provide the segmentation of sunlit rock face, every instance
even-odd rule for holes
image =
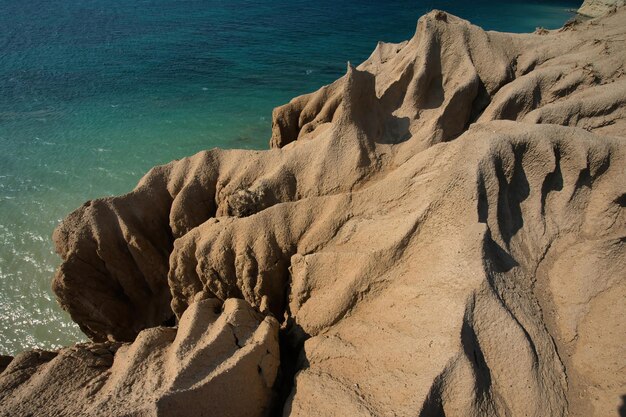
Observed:
[[[272,390],[279,367],[278,321],[254,311],[244,300],[228,299],[223,303],[215,299],[206,299],[192,304],[181,318],[178,328],[153,328],[142,331],[131,345],[111,342],[81,344],[55,352],[34,351],[21,354],[12,360],[0,377],[0,416],[34,415],[95,416],[164,416],[217,415],[262,416],[267,414],[273,395]]]
[[[211,150],[151,170],[130,194],[91,201],[68,216],[53,235],[63,262],[52,284],[62,305],[97,344],[51,353],[29,353],[14,359],[0,377],[6,383],[0,409],[18,412],[27,408],[8,398],[48,398],[52,408],[86,401],[87,390],[60,398],[80,381],[93,380],[100,400],[88,402],[98,412],[125,402],[124,397],[149,398],[128,412],[173,415],[205,396],[213,403],[212,415],[262,415],[270,412],[286,415],[415,416],[604,416],[616,413],[626,388],[624,335],[626,283],[623,272],[626,266],[626,77],[626,10],[619,9],[603,18],[568,24],[560,30],[521,35],[485,31],[449,14],[436,10],[420,18],[414,38],[399,44],[379,44],[369,59],[329,85],[275,109],[270,151]],[[145,375],[152,385],[140,389],[134,375]],[[104,358],[91,359],[91,349],[101,349]],[[47,372],[57,365],[68,374]],[[17,378],[16,369],[31,370]],[[92,359],[101,370],[86,366]],[[217,392],[229,394],[214,400]]]
[[[605,15],[616,11],[616,8],[624,6],[626,3],[624,0],[585,0],[582,5],[578,10],[578,13],[585,16],[593,17],[597,17]]]

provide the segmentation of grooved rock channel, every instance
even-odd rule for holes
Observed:
[[[0,415],[223,416],[605,416],[617,414],[626,391],[626,101],[626,8],[619,8],[596,20],[570,22],[559,30],[520,35],[485,31],[445,12],[433,11],[419,20],[414,38],[399,44],[379,43],[369,59],[333,83],[274,110],[270,151],[210,150],[151,170],[130,194],[90,201],[67,217],[53,234],[62,262],[52,285],[61,304],[94,342],[54,352],[29,352],[1,362],[8,365],[0,377]]]

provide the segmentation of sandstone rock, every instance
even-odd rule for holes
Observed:
[[[275,111],[273,146],[283,146],[298,140],[298,145],[268,152],[212,150],[151,170],[132,193],[119,197],[93,200],[70,215],[55,231],[56,248],[64,260],[53,283],[61,304],[92,339],[131,341],[141,329],[172,321],[167,276],[170,272],[169,257],[174,241],[211,218],[248,216],[278,203],[349,192],[379,179],[413,155],[433,145],[455,139],[473,122],[503,119],[574,126],[609,135],[621,135],[626,128],[623,38],[623,12],[608,18],[601,28],[589,21],[567,31],[553,31],[548,35],[520,35],[486,32],[456,17],[434,12],[421,18],[414,39],[400,44],[379,44],[371,57],[357,68],[349,67],[345,76],[317,92],[298,98]],[[278,312],[282,302],[272,298],[273,311]]]
[[[0,415],[6,416],[266,416],[273,397],[272,391],[279,365],[278,324],[274,318],[261,316],[242,300],[228,299],[223,304],[214,298],[193,303],[181,318],[178,329],[159,327],[143,330],[132,344],[106,342],[81,344],[55,352],[32,351],[18,355],[0,375]]]
[[[613,11],[618,7],[623,7],[626,3],[624,0],[585,0],[582,5],[578,10],[578,13],[585,16],[593,17],[597,17],[602,16]]]
[[[626,390],[624,332],[626,313],[624,308],[626,248],[626,82],[626,10],[622,8],[602,18],[567,25],[561,30],[522,35],[488,32],[438,10],[420,18],[414,38],[399,44],[379,43],[370,58],[330,85],[275,109],[270,151],[209,151],[151,170],[131,194],[94,201],[72,213],[58,228],[54,237],[63,261],[53,284],[61,303],[93,340],[142,341],[151,334],[173,334],[173,330],[140,330],[179,319],[182,326],[202,297],[239,298],[281,320],[283,352],[281,389],[284,415],[425,416],[605,416],[616,411]],[[13,360],[1,378],[21,361],[31,363],[20,378],[30,381],[29,370],[57,359],[34,355]],[[119,364],[120,373],[138,366]]]

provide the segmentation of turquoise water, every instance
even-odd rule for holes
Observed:
[[[378,40],[399,41],[412,37],[418,17],[433,8],[448,10],[488,29],[525,32],[540,26],[553,29],[562,25],[581,1],[471,1],[293,1],[109,0],[0,0],[0,353],[12,353],[31,347],[53,348],[85,338],[57,306],[49,283],[58,263],[49,235],[60,219],[87,199],[128,192],[151,166],[213,147],[266,149],[271,132],[271,109],[295,96],[312,91],[344,74],[346,60],[357,64],[367,58]]]

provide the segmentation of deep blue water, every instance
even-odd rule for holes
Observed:
[[[327,1],[302,1],[98,0],[0,0],[0,353],[12,353],[30,347],[55,347],[84,337],[57,306],[50,290],[50,279],[58,263],[49,236],[60,219],[88,198],[127,192],[151,166],[213,147],[266,148],[271,131],[271,109],[291,98],[316,89],[344,74],[347,60],[357,64],[367,58],[379,40],[398,42],[412,37],[419,16],[434,8],[446,10],[489,29],[517,32],[533,31],[537,27],[558,28],[573,14],[567,10],[578,7],[582,1]]]

